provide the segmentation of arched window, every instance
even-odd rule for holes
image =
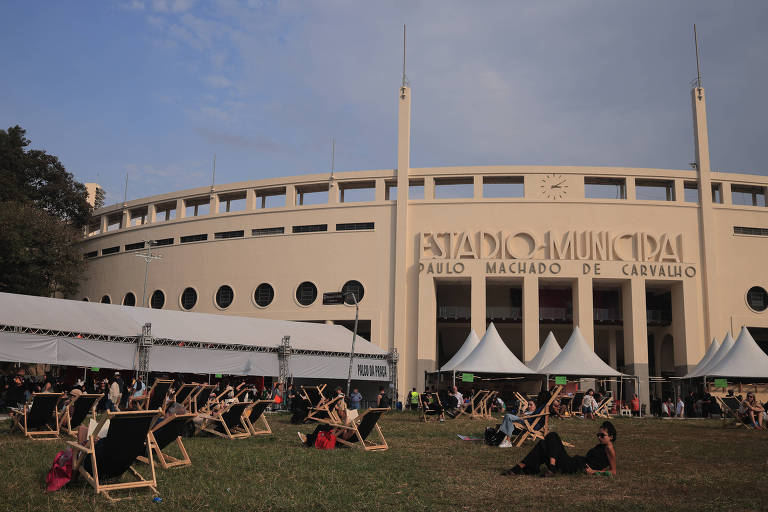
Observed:
[[[100,302],[104,304],[111,304],[111,297],[110,299],[109,295],[105,295],[101,298]]]
[[[164,305],[165,299],[164,293],[160,290],[157,290],[152,293],[150,304],[151,308],[156,309],[162,309]]]
[[[128,306],[135,306],[136,302],[136,300],[135,296],[132,292],[128,292],[124,297],[123,301],[123,305]]]

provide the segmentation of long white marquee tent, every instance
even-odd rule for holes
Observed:
[[[5,361],[128,369],[135,368],[138,342],[145,325],[149,324],[152,341],[149,370],[161,372],[210,373],[274,376],[279,374],[278,350],[284,336],[289,336],[291,353],[288,359],[288,373],[297,378],[347,379],[353,333],[342,326],[163,310],[0,293],[0,361]],[[358,380],[384,381],[391,380],[387,352],[358,336],[355,345],[352,378]]]

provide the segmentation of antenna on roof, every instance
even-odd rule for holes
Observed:
[[[331,172],[330,179],[331,181],[334,179],[335,163],[335,138],[332,137],[332,151]]]
[[[697,71],[696,86],[699,91],[702,87],[702,84],[700,68],[700,64],[699,49],[696,24],[694,24],[694,31],[695,47],[696,57]],[[700,90],[699,93],[700,95]]]
[[[403,62],[402,85],[403,88],[409,85],[408,80],[406,74],[406,26],[404,23],[403,30]]]
[[[211,191],[212,193],[215,189],[215,181],[216,161],[216,154],[214,154],[213,159],[212,181],[211,186]]]
[[[126,171],[126,175],[124,191],[124,196],[123,207],[125,207],[127,203],[127,196],[128,176],[128,171]]]

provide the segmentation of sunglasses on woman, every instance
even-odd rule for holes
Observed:
[[[607,436],[607,434],[603,433],[597,433],[596,436],[601,439],[602,439],[602,438]]]

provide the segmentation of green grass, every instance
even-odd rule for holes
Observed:
[[[269,415],[274,435],[233,441],[206,436],[184,440],[194,466],[158,471],[159,504],[152,504],[153,493],[145,490],[116,495],[130,497],[114,505],[95,493],[82,479],[51,495],[44,492],[45,476],[56,453],[65,447],[63,441],[32,441],[7,433],[8,422],[1,423],[0,440],[0,497],[3,510],[23,511],[144,510],[184,511],[275,510],[349,511],[364,510],[565,510],[569,511],[616,510],[768,510],[764,494],[768,463],[768,433],[725,427],[721,420],[696,420],[616,419],[618,468],[617,477],[561,476],[544,479],[536,477],[502,477],[498,473],[518,461],[533,444],[507,449],[485,447],[479,442],[461,442],[455,434],[480,434],[488,422],[470,419],[424,424],[412,413],[384,415],[381,424],[391,449],[381,453],[342,449],[328,452],[301,447],[295,432],[311,432],[313,425],[290,426],[287,415]],[[568,452],[584,454],[594,444],[598,421],[572,419],[555,422],[554,429],[576,446]]]

